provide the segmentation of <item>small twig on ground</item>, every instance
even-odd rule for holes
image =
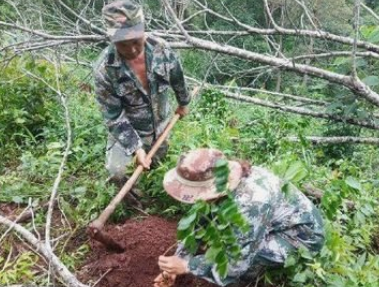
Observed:
[[[100,283],[103,278],[110,272],[114,269],[113,268],[109,268],[105,273],[101,275],[101,277],[91,286],[94,287],[99,283]]]
[[[17,215],[12,215],[8,217],[9,220],[14,221],[17,223],[24,223],[32,219],[33,215],[33,213],[40,211],[45,212],[48,208],[49,202],[46,202],[39,206],[33,210],[31,209],[33,208],[27,209],[29,210],[26,209],[20,214],[16,216]],[[1,243],[1,239],[0,241]]]
[[[149,214],[145,211],[140,208],[136,207],[137,206],[132,206],[132,208],[141,213],[145,215],[146,216],[150,216],[150,214]]]

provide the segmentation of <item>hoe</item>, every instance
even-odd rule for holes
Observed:
[[[138,165],[132,176],[129,179],[124,185],[116,196],[112,200],[109,204],[100,215],[97,219],[90,223],[87,230],[91,238],[102,243],[108,250],[114,251],[120,253],[124,251],[124,247],[119,243],[117,242],[103,230],[103,228],[110,215],[113,213],[117,206],[131,189],[144,169],[142,165]],[[181,115],[175,114],[163,132],[157,140],[147,155],[147,159],[151,159],[166,138],[168,134],[180,117]]]

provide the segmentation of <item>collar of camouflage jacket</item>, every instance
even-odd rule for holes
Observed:
[[[120,56],[115,46],[111,45],[109,48],[107,55],[105,59],[105,64],[108,68],[115,69],[116,74],[114,75],[118,75],[121,77],[125,76],[134,81],[137,87],[143,94],[148,95],[148,92],[144,88],[133,72]],[[146,69],[149,86],[150,92],[154,92],[152,85],[152,77],[151,75],[155,67],[159,66],[154,63],[154,47],[150,43],[146,41],[145,46],[145,57]]]
[[[116,49],[115,45],[111,44],[108,51],[105,63],[108,67],[120,68],[123,64],[123,61]],[[147,41],[145,43],[145,53],[147,62],[151,62],[153,57],[153,48],[151,44]]]

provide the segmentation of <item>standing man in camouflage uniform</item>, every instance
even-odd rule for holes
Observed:
[[[113,2],[105,6],[102,11],[107,27],[107,32],[112,43],[101,55],[95,67],[95,93],[109,131],[106,158],[106,166],[113,180],[124,181],[126,167],[131,164],[135,155],[137,159],[137,163],[148,169],[152,163],[146,159],[146,153],[165,128],[169,120],[169,102],[167,92],[168,87],[171,86],[175,93],[178,106],[175,112],[184,117],[188,112],[187,106],[191,100],[186,88],[182,68],[176,56],[161,39],[154,39],[146,37],[144,30],[144,18],[142,8],[137,4],[129,0]],[[161,159],[167,153],[167,142],[165,142],[157,152],[157,159]]]
[[[228,187],[232,194],[240,212],[245,218],[250,226],[250,231],[245,234],[236,229],[237,239],[241,249],[241,256],[239,260],[231,262],[228,266],[227,276],[223,279],[217,272],[215,266],[207,262],[204,254],[191,255],[180,243],[175,256],[160,256],[158,263],[163,272],[155,280],[154,287],[165,287],[173,285],[177,275],[189,273],[219,285],[224,286],[234,283],[238,286],[245,286],[267,268],[278,267],[282,266],[289,254],[303,246],[312,252],[320,251],[324,242],[323,223],[319,211],[303,193],[296,189],[286,193],[282,192],[283,182],[268,170],[260,167],[242,165],[235,161],[229,161],[230,175],[229,173]],[[197,200],[213,200],[224,195],[216,191],[213,172],[216,160],[224,157],[220,151],[213,149],[198,149],[188,153],[181,158],[176,168],[166,173],[163,184],[167,193],[174,198],[185,203],[193,203]]]

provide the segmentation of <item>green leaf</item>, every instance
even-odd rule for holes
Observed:
[[[228,223],[224,223],[222,224],[217,224],[217,229],[221,231],[227,228],[230,224]]]
[[[186,229],[184,230],[178,230],[177,232],[177,236],[178,240],[182,241],[194,231],[191,229]]]
[[[19,196],[13,196],[12,199],[13,202],[17,204],[23,203],[23,198]]]
[[[296,274],[293,279],[294,282],[305,283],[307,278],[306,273],[304,272],[300,272]]]
[[[206,234],[204,236],[204,240],[208,240],[213,239],[217,236],[217,231],[214,226],[211,225],[206,228]]]
[[[293,256],[289,256],[285,261],[284,267],[286,268],[289,267],[294,266],[297,262],[296,258]]]
[[[379,29],[377,28],[375,28],[368,36],[368,41],[374,43],[375,43],[379,42]]]
[[[62,147],[61,143],[57,142],[52,142],[51,144],[50,142],[47,146],[47,149],[51,150],[56,149],[60,149]]]
[[[312,254],[310,253],[309,249],[306,248],[302,246],[301,245],[299,249],[298,250],[298,251],[302,258],[310,260],[314,259],[313,258]]]
[[[292,163],[287,170],[284,176],[284,179],[295,183],[298,182],[303,179],[308,175],[308,172],[305,168],[302,162],[298,161],[293,163]]]
[[[184,230],[188,228],[193,224],[197,217],[197,213],[193,213],[186,217],[183,217],[179,222],[178,226],[178,230]]]
[[[239,245],[237,244],[232,244],[228,249],[228,251],[233,258],[238,259],[241,253],[241,249]]]
[[[197,230],[195,235],[196,239],[200,239],[204,237],[206,233],[206,230],[203,228],[199,228],[201,229]]]
[[[26,121],[26,119],[22,118],[16,118],[15,121],[15,123],[20,124],[24,124]]]
[[[366,261],[366,253],[364,253],[358,258],[356,266],[360,269],[363,267]]]
[[[37,68],[38,71],[42,74],[44,74],[46,72],[47,68],[47,66],[43,65],[39,65]]]
[[[236,206],[234,205],[232,205],[226,208],[221,211],[222,215],[227,219],[231,218],[237,211],[238,213],[238,210]]]
[[[369,76],[367,77],[362,80],[366,85],[371,86],[377,86],[379,83],[379,77],[377,76]]]
[[[211,212],[214,213],[218,212],[219,208],[220,210],[219,205],[215,204],[212,204],[211,207]]]
[[[195,238],[194,234],[191,234],[185,238],[183,242],[184,245],[187,250],[189,250],[190,253],[195,253],[198,248],[198,245]]]
[[[354,189],[357,189],[355,190],[361,191],[361,186],[360,182],[359,182],[355,179],[352,177],[348,177],[345,181],[346,184]]]
[[[205,255],[206,259],[210,262],[214,262],[215,261],[217,256],[222,250],[221,246],[212,246],[206,251]]]
[[[225,278],[227,274],[228,260],[228,259],[225,253],[224,252],[220,252],[217,257],[215,261],[216,261],[216,268],[218,272],[222,278]]]
[[[88,189],[84,186],[80,186],[76,188],[75,188],[73,192],[76,194],[84,194],[87,190]]]
[[[216,170],[218,169],[216,168],[224,167],[228,167],[228,161],[224,159],[218,159],[215,164]]]

